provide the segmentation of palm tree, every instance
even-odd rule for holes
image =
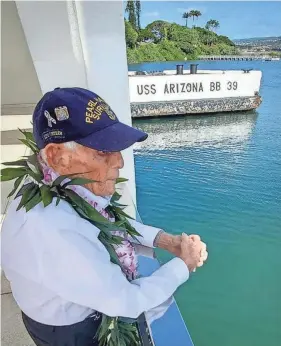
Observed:
[[[190,13],[188,12],[184,12],[182,16],[182,18],[186,19],[186,26],[187,28],[187,23],[189,16],[190,18]]]
[[[140,1],[136,1],[136,5],[135,3],[136,8],[136,12],[137,28],[139,30],[141,30],[140,18],[141,10],[141,5]]]
[[[137,22],[135,10],[135,5],[133,0],[128,0],[127,3],[125,11],[128,12],[128,21],[130,22],[134,29],[138,28],[137,27],[137,25],[136,20]]]
[[[197,10],[196,9],[195,14],[196,19],[198,19],[201,15],[202,17],[202,13],[199,11]]]
[[[193,23],[194,21],[195,16],[197,20],[202,14],[200,11],[196,10],[192,10],[189,12],[189,16],[193,18]],[[195,25],[192,26],[195,27]]]
[[[194,19],[196,15],[196,11],[195,10],[191,10],[189,13],[189,17],[192,17],[193,19],[193,23],[194,21]]]
[[[210,20],[206,23],[205,29],[206,28],[207,30],[211,30],[212,31],[218,29],[220,26],[219,22],[216,20],[212,19]]]

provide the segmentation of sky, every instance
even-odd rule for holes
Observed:
[[[170,22],[175,22],[182,25],[186,22],[182,18],[182,13],[194,9],[201,11],[202,15],[196,22],[196,25],[204,27],[206,23],[209,19],[215,19],[219,21],[220,27],[217,33],[221,35],[226,35],[232,39],[236,39],[258,37],[281,36],[281,1],[141,1],[141,23],[142,27],[156,20],[164,20]],[[189,19],[189,26],[192,26],[192,19]]]

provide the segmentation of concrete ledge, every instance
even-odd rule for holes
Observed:
[[[31,124],[32,120],[32,116],[30,112],[28,115],[21,114],[23,115],[7,115],[3,112],[1,113],[6,115],[1,116],[0,121],[1,119],[1,131],[6,131],[17,130],[18,128],[23,129],[29,129],[33,126]]]
[[[37,104],[5,104],[1,106],[1,114],[10,115],[19,115],[17,114],[27,115],[32,114],[36,105]]]
[[[174,115],[197,114],[220,113],[225,112],[244,111],[256,109],[260,105],[262,101],[261,97],[257,95],[258,96],[246,97],[238,97],[211,99],[205,99],[183,100],[136,103],[131,103],[131,113],[133,118],[152,117]]]

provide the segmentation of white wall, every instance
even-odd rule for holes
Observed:
[[[129,98],[129,92],[128,75],[124,25],[123,6],[122,1],[76,1],[79,27],[86,66],[87,76],[89,88],[101,96],[106,100],[122,122],[131,125],[131,118]],[[123,152],[125,164],[124,170],[121,174],[130,179],[129,189],[133,199],[135,202],[135,177],[133,155],[131,148]]]
[[[1,105],[35,104],[42,94],[36,73],[25,37],[18,14],[15,2],[13,1],[1,1],[1,8],[1,75]]]
[[[16,1],[18,12],[22,23],[27,41],[43,93],[58,87],[74,86],[87,87],[84,61],[81,46],[79,32],[76,21],[75,11],[75,7],[71,1]]]

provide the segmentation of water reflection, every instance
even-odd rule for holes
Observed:
[[[203,116],[192,116],[165,118],[134,120],[134,126],[148,133],[149,137],[146,141],[135,144],[135,150],[136,154],[140,154],[144,151],[150,151],[171,149],[175,150],[189,147],[214,148],[220,148],[224,147],[236,149],[242,148],[248,141],[254,129],[257,117],[257,112],[247,112],[243,113],[238,113]]]

